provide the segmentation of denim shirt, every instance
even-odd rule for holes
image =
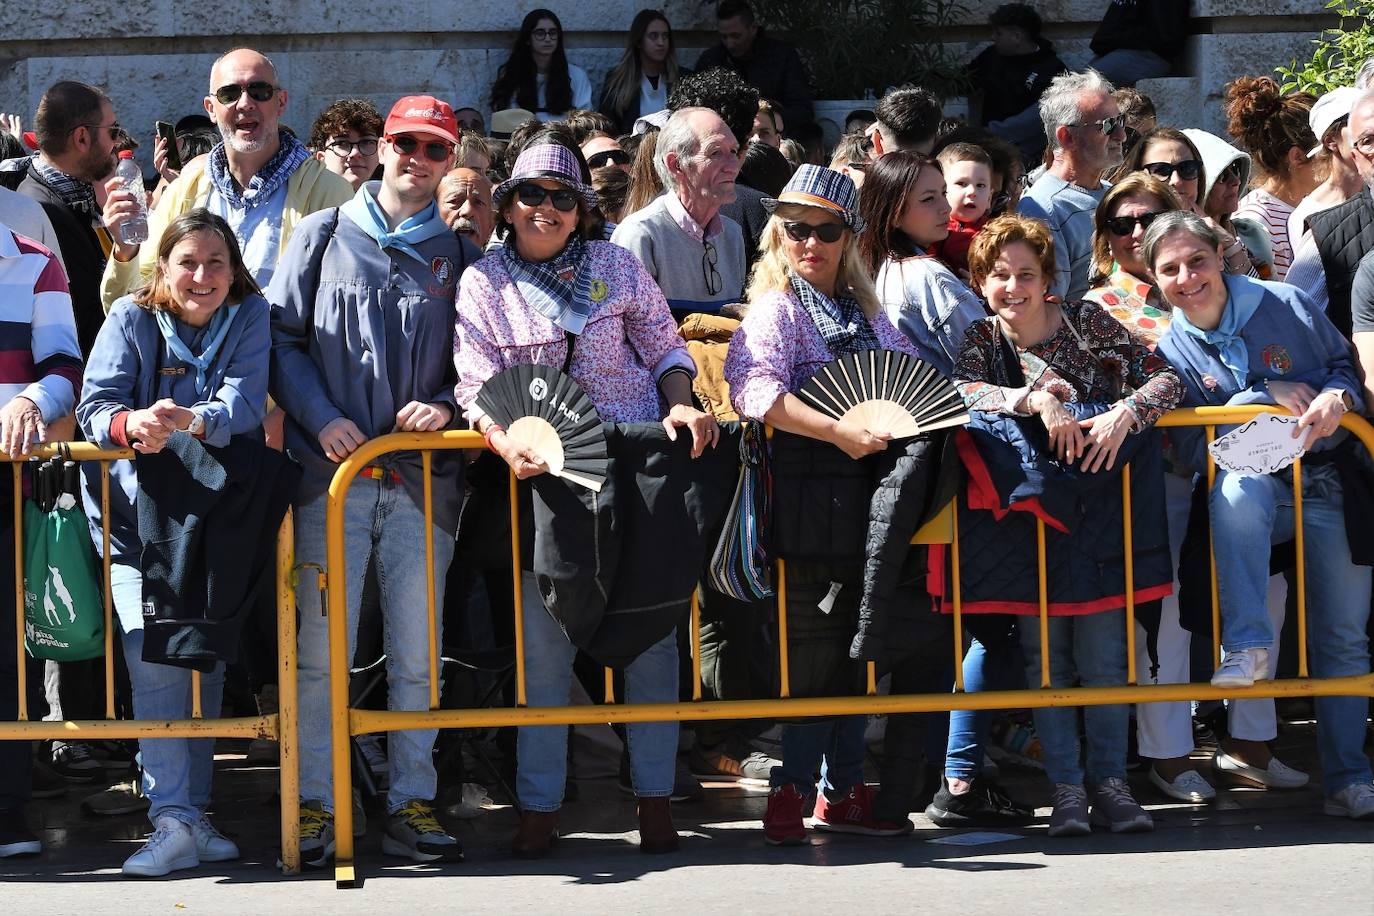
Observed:
[[[288,194],[288,183],[282,182],[265,202],[249,209],[233,208],[212,188],[206,204],[207,209],[225,219],[238,239],[245,265],[260,287],[266,289],[274,274],[281,249],[280,245],[284,211]]]

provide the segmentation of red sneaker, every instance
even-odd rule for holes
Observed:
[[[813,814],[813,827],[818,830],[874,836],[897,836],[911,833],[915,826],[908,818],[901,821],[880,821],[873,818],[871,813],[872,790],[862,782],[855,785],[837,801],[830,801],[823,791],[818,793]]]
[[[763,820],[765,840],[769,845],[783,845],[792,846],[809,844],[810,841],[803,818],[805,799],[793,784],[772,788],[769,796]]]

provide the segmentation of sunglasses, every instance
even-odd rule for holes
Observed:
[[[1152,222],[1161,214],[1157,212],[1149,212],[1134,216],[1120,216],[1108,217],[1105,221],[1107,228],[1116,237],[1127,237],[1133,234],[1135,227],[1138,223],[1142,230],[1148,229]]]
[[[1201,172],[1203,164],[1200,160],[1183,160],[1176,163],[1155,162],[1142,165],[1143,170],[1163,181],[1168,181],[1176,171],[1182,181],[1191,181],[1197,179]]]
[[[1219,176],[1219,180],[1229,182],[1239,182],[1241,176],[1242,164],[1240,159],[1231,163]]]
[[[402,135],[400,136],[391,136],[387,138],[393,148],[403,155],[413,156],[417,150],[422,150],[425,158],[433,162],[445,162],[453,153],[453,144],[443,141],[429,141],[423,142],[412,136]]]
[[[845,229],[844,224],[828,222],[817,225],[801,222],[789,221],[782,224],[788,237],[794,241],[804,242],[814,233],[819,240],[824,243],[834,243],[840,239]]]
[[[326,144],[327,148],[332,151],[341,158],[348,158],[354,151],[363,156],[370,156],[376,153],[379,141],[375,138],[365,138],[354,142],[340,137]]]
[[[612,149],[596,153],[587,159],[588,166],[593,169],[613,165],[625,165],[631,163],[631,158],[624,150]]]
[[[547,199],[551,201],[554,208],[560,212],[571,212],[577,208],[579,196],[576,192],[566,189],[551,190],[536,184],[526,183],[517,186],[516,190],[517,200],[526,207],[533,208],[541,206]]]
[[[214,93],[215,98],[223,105],[231,105],[236,103],[245,90],[251,99],[258,102],[266,102],[272,99],[279,88],[266,81],[255,81],[246,85],[234,84],[229,84],[216,89]]]
[[[1082,122],[1075,126],[1084,127],[1097,127],[1105,135],[1109,135],[1115,132],[1118,127],[1124,127],[1125,121],[1125,117],[1120,115],[1091,122]]]

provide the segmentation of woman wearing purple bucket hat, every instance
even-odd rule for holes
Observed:
[[[510,366],[537,363],[562,367],[586,392],[604,423],[663,423],[670,438],[690,431],[694,458],[720,438],[715,419],[692,406],[691,383],[696,371],[658,286],[631,253],[607,242],[588,240],[596,192],[581,180],[582,168],[574,151],[555,141],[538,141],[519,156],[510,179],[497,186],[493,201],[506,242],[463,274],[457,304],[456,397],[472,424],[521,480],[546,472],[548,467],[531,451],[517,444],[473,402],[483,383]],[[565,787],[567,728],[562,726],[519,727],[516,788],[522,820],[511,850],[519,857],[538,857],[550,852]],[[631,779],[638,801],[641,850],[645,852],[672,852],[679,844],[669,811],[678,741],[677,722],[629,724]],[[552,615],[536,611],[544,606],[534,575],[526,571],[522,583],[527,705],[562,706],[568,700],[576,650]],[[678,694],[676,635],[671,633],[625,668],[626,702],[676,702]]]

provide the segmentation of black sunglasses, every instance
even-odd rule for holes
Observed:
[[[814,225],[802,222],[788,221],[783,224],[787,236],[794,241],[804,242],[814,233],[819,240],[824,243],[834,243],[840,239],[845,229],[843,224],[830,222]]]
[[[258,102],[266,102],[273,98],[279,88],[266,81],[255,81],[246,85],[230,84],[219,87],[214,93],[216,99],[223,105],[232,105],[239,100],[245,90],[251,99]]]
[[[1091,122],[1082,122],[1073,126],[1086,127],[1097,127],[1105,135],[1110,135],[1119,127],[1125,126],[1125,117],[1120,115]]]
[[[1169,180],[1173,173],[1177,172],[1181,180],[1188,181],[1195,180],[1200,175],[1203,165],[1202,161],[1193,159],[1172,163],[1156,162],[1142,165],[1141,169],[1164,181]]]
[[[570,212],[577,208],[579,195],[574,191],[566,189],[551,190],[532,183],[525,183],[517,186],[516,193],[519,202],[527,207],[534,208],[542,205],[548,198],[552,203],[553,207],[560,212]]]
[[[443,141],[430,141],[422,142],[413,136],[402,135],[387,137],[393,147],[402,155],[412,156],[422,148],[425,159],[435,162],[445,162],[453,152],[453,144]]]
[[[625,165],[631,163],[631,158],[625,151],[618,149],[611,149],[594,154],[587,159],[588,166],[593,169],[611,165]]]
[[[1138,224],[1142,230],[1147,229],[1160,213],[1156,212],[1148,212],[1135,216],[1120,216],[1108,217],[1105,221],[1107,228],[1115,237],[1129,237],[1134,231],[1134,227]]]
[[[1239,181],[1241,177],[1242,165],[1242,161],[1238,159],[1230,164],[1227,168],[1222,171],[1219,180],[1230,181]]]
[[[359,155],[370,156],[376,153],[379,141],[375,138],[365,138],[354,142],[344,138],[338,138],[326,144],[328,148],[341,158],[348,158],[356,148]]]

